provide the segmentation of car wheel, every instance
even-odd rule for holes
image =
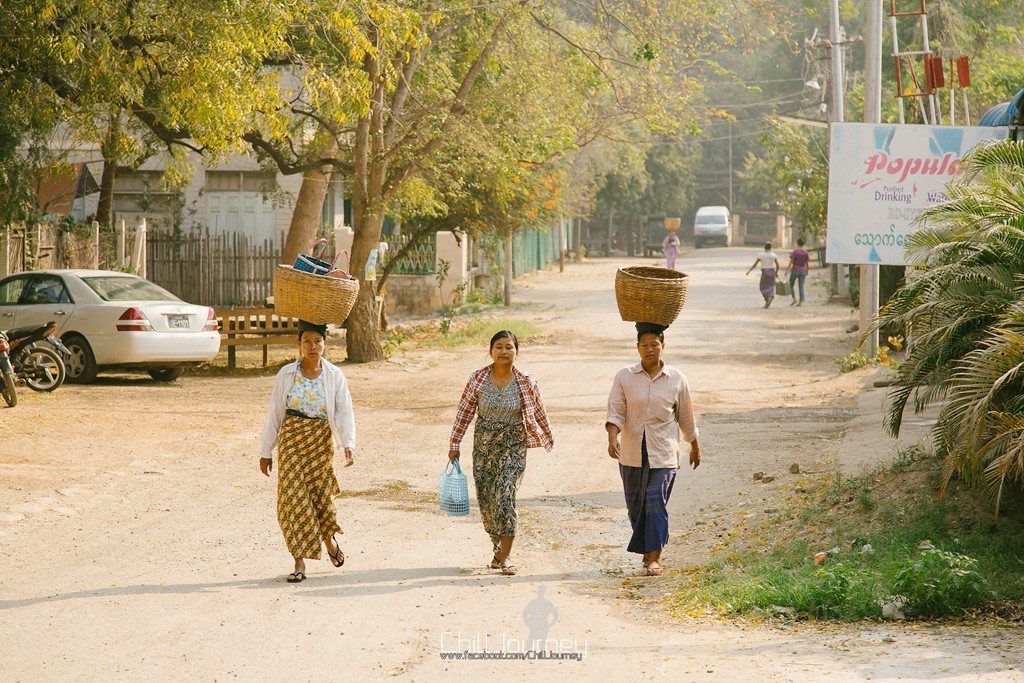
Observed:
[[[175,368],[154,368],[149,370],[148,373],[154,380],[165,382],[172,382],[181,377],[184,372],[184,368],[177,367]]]
[[[61,340],[72,354],[66,364],[67,380],[73,383],[90,383],[95,380],[98,370],[93,353],[89,344],[84,338],[78,335],[70,335]]]

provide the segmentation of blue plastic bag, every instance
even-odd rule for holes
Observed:
[[[466,476],[462,472],[457,458],[448,464],[440,475],[439,492],[440,507],[441,511],[450,516],[467,516],[469,512],[469,503],[468,484]]]

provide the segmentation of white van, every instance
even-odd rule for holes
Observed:
[[[719,244],[727,247],[732,245],[731,215],[729,209],[724,206],[705,206],[699,208],[696,213],[694,228],[695,246],[698,248],[709,243]]]

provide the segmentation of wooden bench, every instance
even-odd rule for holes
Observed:
[[[228,369],[236,369],[236,348],[240,346],[263,346],[263,367],[268,365],[268,346],[297,345],[298,318],[279,318],[273,308],[216,308],[215,312],[221,334],[221,345],[228,347]]]

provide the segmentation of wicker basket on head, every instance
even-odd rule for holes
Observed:
[[[274,303],[277,316],[294,317],[316,324],[343,323],[353,308],[359,291],[359,282],[354,279],[344,279],[312,274],[296,270],[290,265],[281,264],[275,269],[273,281]]]
[[[633,322],[648,322],[668,326],[675,322],[687,298],[689,278],[686,274],[666,268],[639,266],[620,269],[616,272],[615,285],[616,299],[622,320]]]

